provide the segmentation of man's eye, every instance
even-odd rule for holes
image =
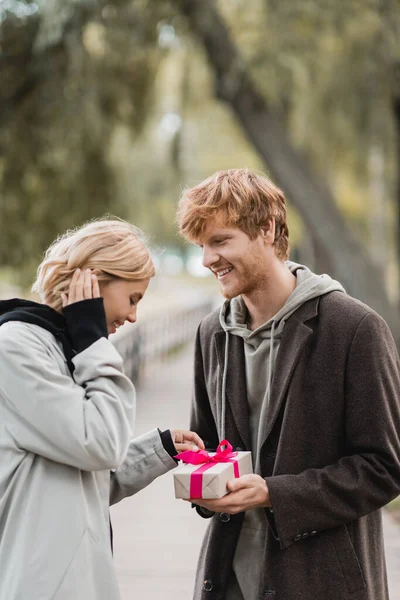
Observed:
[[[131,298],[130,300],[130,304],[131,306],[135,306],[136,305],[136,301],[135,300]]]

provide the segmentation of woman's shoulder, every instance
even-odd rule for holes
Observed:
[[[0,353],[10,351],[10,349],[19,349],[24,352],[29,351],[29,349],[36,350],[57,347],[57,342],[53,334],[49,331],[38,325],[19,321],[9,321],[0,325]]]

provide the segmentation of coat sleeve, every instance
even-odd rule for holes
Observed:
[[[164,448],[158,429],[155,429],[132,440],[129,445],[128,451],[123,463],[114,471],[111,472],[110,499],[110,505],[114,504],[126,497],[135,494],[148,485],[161,475],[175,468],[177,463]]]
[[[275,522],[282,549],[309,535],[315,535],[320,531],[353,521],[382,507],[400,493],[400,372],[399,359],[392,335],[384,320],[375,313],[368,313],[361,320],[355,334],[348,354],[345,389],[346,411],[344,417],[347,452],[336,463],[320,468],[309,469],[297,474],[278,475],[266,478],[272,504]]]
[[[219,442],[217,429],[211,408],[205,381],[202,343],[201,334],[201,324],[197,332],[195,343],[194,370],[194,380],[192,401],[190,425],[190,429],[198,434],[204,441],[206,448],[216,449]],[[209,339],[207,344],[212,344]]]
[[[103,470],[117,467],[125,457],[131,435],[135,396],[133,385],[122,371],[122,359],[110,342],[103,337],[74,357],[74,381],[69,375],[62,373],[49,345],[38,335],[36,326],[16,323],[10,323],[1,327],[3,335],[0,345],[0,403],[3,407],[4,422],[16,445],[24,451],[32,452],[48,459],[87,471]]]

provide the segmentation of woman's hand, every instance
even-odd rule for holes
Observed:
[[[63,307],[86,299],[90,299],[100,297],[100,290],[98,281],[96,275],[92,273],[91,269],[76,269],[72,277],[68,293],[61,293]]]
[[[171,430],[171,436],[177,451],[177,453],[189,450],[205,449],[205,446],[202,440],[195,432],[179,429],[177,430]]]

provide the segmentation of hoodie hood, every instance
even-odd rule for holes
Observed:
[[[18,321],[28,323],[39,326],[53,334],[62,345],[63,349],[69,368],[72,374],[74,367],[72,359],[76,352],[73,348],[72,341],[69,334],[65,318],[63,315],[47,305],[17,298],[0,301],[0,326],[9,321]]]
[[[64,316],[50,307],[46,305],[18,298],[0,301],[0,325],[8,321],[21,321],[39,325],[46,329],[53,328],[61,331],[65,331],[66,323]]]
[[[276,337],[280,336],[287,320],[300,306],[310,299],[335,291],[346,292],[341,284],[326,274],[319,275],[315,274],[305,266],[288,260],[285,264],[297,279],[296,286],[281,309],[268,321],[253,331],[247,327],[248,312],[246,306],[241,296],[226,301],[221,308],[220,317],[220,324],[226,332],[242,337],[247,344],[257,346],[260,340],[271,337],[271,332]]]

